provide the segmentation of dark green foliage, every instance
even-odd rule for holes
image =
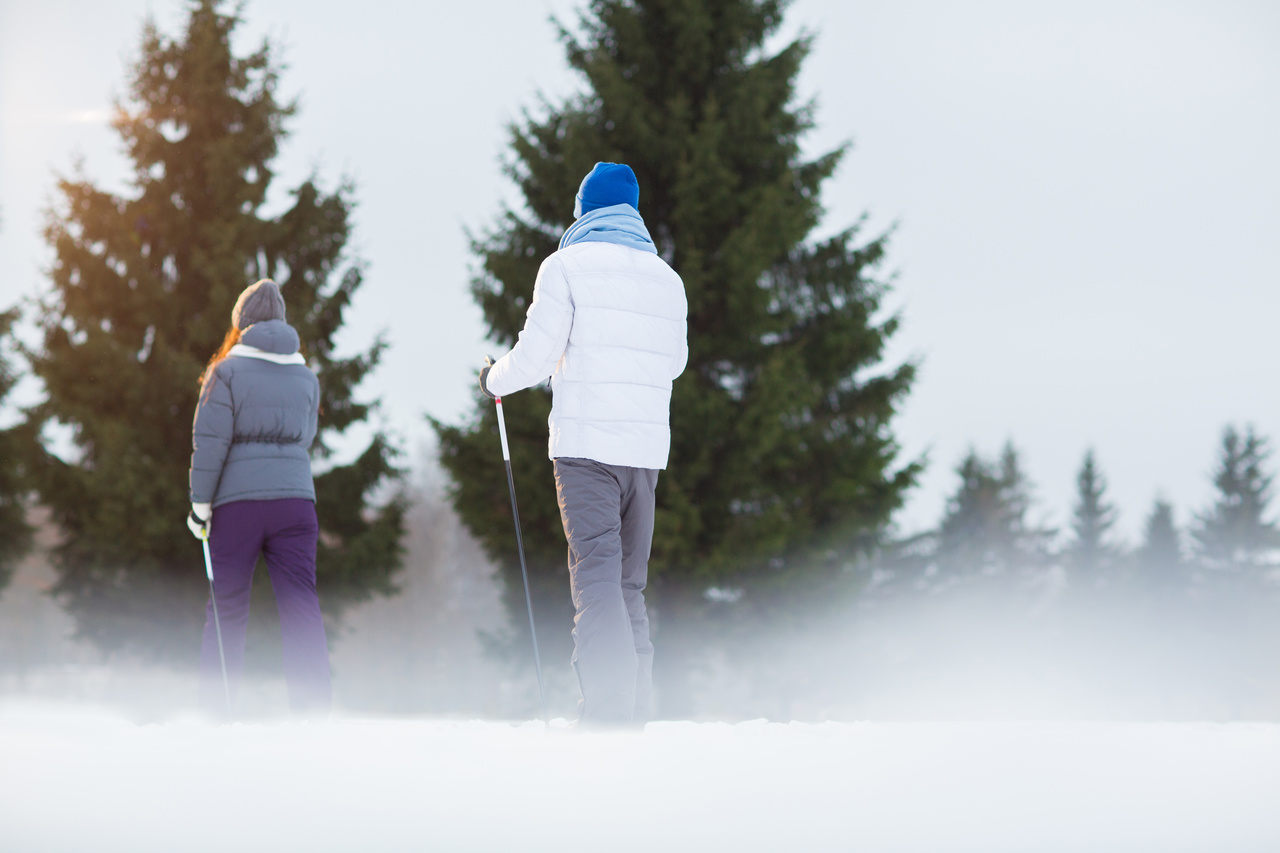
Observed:
[[[813,126],[811,105],[795,103],[796,78],[812,43],[806,35],[769,52],[762,46],[781,24],[784,3],[753,0],[698,2],[597,0],[588,4],[574,31],[561,30],[570,65],[586,79],[586,93],[561,104],[544,103],[511,128],[512,159],[507,170],[524,197],[524,209],[505,211],[494,228],[473,242],[481,264],[472,286],[494,340],[509,347],[522,325],[539,264],[571,221],[578,182],[597,160],[631,164],[640,182],[640,209],[663,257],[683,276],[689,302],[690,364],[673,389],[670,468],[660,478],[652,567],[664,605],[681,596],[696,600],[709,585],[738,585],[752,594],[796,588],[802,577],[840,569],[853,554],[875,548],[920,466],[901,462],[889,424],[914,375],[914,365],[884,365],[885,347],[899,321],[881,315],[885,236],[861,242],[857,225],[818,241],[811,236],[822,214],[818,191],[846,153],[843,148],[808,161],[801,156],[800,139]],[[510,602],[519,602],[518,572],[492,405],[477,394],[478,416],[462,428],[436,424],[460,515],[507,571]],[[542,388],[505,400],[531,572],[557,601],[567,603],[567,590],[553,578],[563,570],[564,546],[545,446],[549,394]]]
[[[1198,516],[1193,533],[1196,557],[1200,565],[1215,571],[1245,571],[1270,565],[1274,560],[1273,551],[1280,546],[1280,535],[1275,522],[1266,518],[1272,494],[1273,476],[1266,469],[1271,453],[1266,439],[1256,434],[1251,425],[1243,433],[1229,425],[1223,432],[1218,466],[1213,475],[1217,496],[1212,506]]]
[[[1152,510],[1146,521],[1142,544],[1133,557],[1139,580],[1149,585],[1171,585],[1179,578],[1183,565],[1181,541],[1174,519],[1173,507],[1169,502],[1159,499],[1154,502]]]
[[[998,461],[983,460],[974,449],[970,451],[956,470],[961,482],[950,500],[936,537],[936,566],[943,579],[977,575],[999,575],[1043,568],[1054,531],[1032,525],[1028,518],[1031,502],[1030,485],[1022,469],[1017,451],[1007,442]]]
[[[379,359],[382,342],[350,358],[338,358],[332,343],[363,274],[344,254],[354,202],[349,184],[325,193],[312,178],[291,191],[287,211],[275,217],[264,212],[274,158],[295,104],[278,100],[278,66],[267,43],[245,57],[232,54],[231,39],[239,20],[212,0],[192,1],[185,32],[175,40],[146,24],[127,99],[113,122],[135,167],[131,192],[122,196],[102,191],[83,176],[62,180],[46,233],[56,255],[50,272],[53,288],[41,302],[42,347],[27,354],[48,398],[31,412],[31,424],[68,426],[75,448],[67,459],[44,453],[35,469],[38,492],[65,535],[57,554],[57,594],[75,616],[80,632],[106,647],[152,643],[147,627],[188,631],[201,620],[200,598],[206,593],[199,550],[182,523],[187,510],[187,472],[198,377],[229,326],[230,311],[238,292],[258,278],[271,277],[282,285],[289,316],[322,383],[321,433],[315,452],[325,459],[332,435],[366,419],[371,405],[354,400],[354,388]],[[376,486],[397,474],[391,449],[379,435],[355,464],[335,467],[317,478],[322,535],[318,566],[322,602],[333,614],[351,600],[390,588],[390,576],[399,561],[402,502],[396,498],[378,509],[369,505]]]
[[[1064,553],[1068,567],[1081,579],[1097,579],[1117,566],[1118,550],[1110,540],[1110,533],[1116,521],[1116,509],[1106,498],[1106,479],[1098,469],[1094,452],[1091,448],[1086,453],[1077,477],[1077,495],[1071,523],[1071,536]]]
[[[27,485],[22,466],[24,451],[29,445],[30,430],[20,425],[0,430],[0,591],[10,579],[16,562],[29,551],[32,540],[32,532],[25,517]],[[4,349],[0,348],[0,404],[4,401],[17,382],[18,375]],[[0,313],[0,347],[4,347],[18,318],[16,309]]]

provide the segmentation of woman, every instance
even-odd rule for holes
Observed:
[[[209,535],[214,581],[228,673],[234,682],[242,667],[253,573],[260,553],[265,559],[280,616],[285,674],[294,710],[324,710],[330,703],[330,676],[325,633],[317,596],[315,563],[318,529],[309,452],[317,431],[319,382],[299,352],[299,335],[285,320],[285,305],[278,285],[263,279],[244,290],[234,306],[229,333],[201,377],[201,392],[194,419],[188,526],[198,538]],[[207,607],[201,662],[203,697],[212,707],[222,705],[222,686],[212,602]]]

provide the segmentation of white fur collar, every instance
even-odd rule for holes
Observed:
[[[289,354],[280,354],[268,352],[245,344],[236,344],[228,351],[228,357],[236,356],[256,358],[278,364],[293,365],[306,365],[305,360],[299,351]]]

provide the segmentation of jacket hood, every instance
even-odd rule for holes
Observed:
[[[270,320],[253,324],[244,330],[241,336],[242,344],[270,353],[285,355],[297,352],[300,344],[300,338],[295,329],[283,320]]]

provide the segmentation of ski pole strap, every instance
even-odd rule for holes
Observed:
[[[500,397],[496,397],[495,401],[502,451],[504,461],[510,461],[509,446],[505,426],[502,401]]]

